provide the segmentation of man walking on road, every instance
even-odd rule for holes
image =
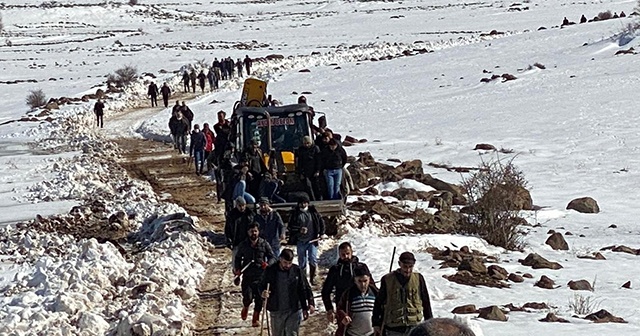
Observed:
[[[399,268],[383,277],[381,281],[380,290],[376,298],[373,311],[372,321],[376,336],[384,335],[389,336],[407,336],[412,328],[424,320],[433,318],[429,295],[424,278],[421,274],[412,271],[416,260],[412,252],[403,252],[398,259]]]
[[[285,239],[285,229],[283,221],[280,215],[270,207],[270,200],[266,197],[261,197],[259,200],[259,209],[255,218],[255,220],[260,226],[261,235],[267,241],[276,257],[279,256],[281,246],[280,241]]]
[[[101,99],[98,99],[94,106],[94,112],[96,116],[97,125],[101,128],[103,128],[103,122],[104,108],[104,104]]]
[[[337,304],[337,313],[338,329],[335,336],[372,336],[374,332],[371,319],[375,300],[378,290],[374,285],[370,277],[369,270],[362,267],[358,267],[354,269],[354,279],[350,288],[344,292]]]
[[[151,83],[148,87],[148,94],[151,100],[151,105],[152,107],[156,107],[158,106],[157,101],[157,97],[159,93],[157,85],[156,86],[155,82],[151,82]]]
[[[243,282],[241,283],[243,308],[241,312],[241,319],[246,321],[248,314],[249,306],[253,301],[254,305],[252,320],[252,327],[260,327],[259,319],[263,304],[263,301],[259,287],[261,279],[265,269],[271,264],[275,263],[275,257],[269,245],[264,239],[260,237],[259,224],[254,222],[248,226],[248,239],[244,240],[239,246],[234,263],[234,274],[236,277],[235,283],[237,284],[240,276]]]
[[[244,64],[246,69],[247,76],[250,76],[251,74],[251,70],[252,60],[247,54],[244,60]]]
[[[294,255],[291,249],[285,248],[280,255],[278,263],[268,266],[262,278],[260,287],[262,291],[262,297],[268,300],[266,307],[270,314],[271,320],[271,335],[276,336],[298,336],[300,324],[302,319],[307,320],[310,314],[314,314],[315,308],[313,294],[307,280],[303,275],[301,270],[297,265],[293,264],[293,259]]]
[[[171,94],[171,90],[166,82],[165,82],[160,90],[162,95],[165,108],[167,108],[169,103],[169,98]]]
[[[357,256],[353,256],[353,252],[352,245],[348,242],[343,242],[338,246],[339,258],[337,264],[331,267],[323,284],[322,291],[322,300],[324,304],[328,321],[333,323],[335,316],[335,312],[331,298],[331,295],[335,288],[334,302],[338,302],[342,297],[343,293],[348,289],[353,286],[354,282],[355,270],[360,269],[365,270],[372,285],[374,283],[368,267],[365,263],[360,262]],[[338,323],[341,323],[339,318]]]
[[[309,205],[309,198],[305,195],[299,199],[297,206],[291,212],[288,226],[290,233],[290,244],[296,244],[299,264],[306,277],[306,267],[308,261],[310,270],[309,277],[311,285],[316,285],[315,279],[317,264],[318,242],[324,234],[325,227],[323,219],[314,207]]]

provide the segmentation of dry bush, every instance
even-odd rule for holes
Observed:
[[[569,307],[571,311],[578,315],[587,315],[592,313],[599,309],[601,303],[592,296],[585,296],[578,293],[574,293],[573,297],[569,299]]]
[[[46,97],[42,89],[38,89],[30,91],[25,100],[27,105],[33,109],[46,105],[47,102]]]
[[[128,65],[116,70],[114,74],[109,74],[107,78],[107,84],[112,84],[118,87],[121,87],[129,85],[137,79],[137,68],[130,65]]]
[[[505,164],[498,158],[489,162],[482,162],[479,170],[463,180],[462,185],[468,197],[469,205],[465,210],[460,226],[462,232],[479,236],[494,246],[500,246],[510,250],[520,250],[522,246],[522,235],[518,228],[522,224],[526,222],[520,215],[514,202],[515,197],[522,189],[526,189],[527,183],[522,172],[513,165],[512,159]]]
[[[610,10],[606,10],[608,11],[598,13],[598,15],[597,16],[599,20],[607,20],[612,18],[613,16],[613,15]]]

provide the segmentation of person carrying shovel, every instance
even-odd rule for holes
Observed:
[[[280,254],[278,262],[267,267],[262,278],[260,286],[262,291],[262,296],[266,301],[266,308],[269,313],[271,323],[271,327],[270,331],[272,336],[299,336],[300,321],[308,319],[309,315],[314,313],[315,307],[312,291],[306,278],[299,267],[293,263],[294,254],[291,249],[285,248]]]

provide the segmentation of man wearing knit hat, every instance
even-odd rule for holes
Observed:
[[[381,335],[392,336],[405,336],[409,334],[410,330],[424,320],[433,318],[429,295],[424,277],[413,270],[416,260],[412,252],[404,252],[400,255],[398,263],[399,268],[383,277],[381,281],[380,290],[374,305],[372,320],[373,327],[375,331],[374,335]]]

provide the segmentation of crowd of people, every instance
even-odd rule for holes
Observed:
[[[317,310],[312,288],[318,287],[318,242],[326,237],[324,220],[310,201],[339,199],[343,170],[348,158],[340,143],[340,138],[324,126],[314,128],[315,139],[305,135],[300,146],[295,152],[295,171],[306,189],[297,199],[297,204],[289,211],[287,224],[270,205],[286,201],[277,193],[281,183],[276,172],[265,165],[259,144],[255,140],[246,148],[238,150],[230,139],[231,127],[224,111],[217,112],[217,121],[213,126],[193,124],[194,114],[184,101],[176,101],[169,122],[174,148],[181,154],[190,154],[197,175],[214,170],[219,203],[224,199],[226,220],[224,231],[228,246],[232,251],[232,264],[235,285],[241,286],[243,308],[240,314],[242,320],[248,319],[250,307],[253,303],[251,326],[260,328],[265,321],[265,309],[267,327],[273,336],[298,336],[301,323]],[[328,322],[337,324],[336,336],[474,336],[473,331],[458,321],[446,318],[433,318],[429,295],[424,277],[413,270],[416,260],[414,254],[408,251],[400,254],[397,263],[398,267],[376,282],[366,264],[353,254],[353,247],[348,241],[338,245],[338,260],[329,270],[322,284],[320,291]],[[212,90],[218,88],[218,80],[232,78],[235,70],[241,77],[243,66],[250,75],[251,59],[234,61],[230,58],[215,61],[207,74],[185,73],[183,80],[185,92],[194,91],[197,79],[203,92],[207,78]],[[157,106],[157,95],[162,94],[165,108],[172,91],[165,82],[160,90],[151,82],[148,92],[153,106]],[[94,108],[98,125],[102,127],[103,104],[99,99]],[[283,241],[295,247],[295,251],[291,248],[282,246]],[[267,105],[277,104],[269,95]],[[300,97],[297,103],[306,104],[306,98]],[[190,139],[187,152],[187,135]]]
[[[385,275],[376,283],[367,265],[353,255],[353,246],[348,242],[342,242],[338,248],[339,260],[330,269],[322,285],[321,296],[328,322],[337,324],[336,336],[474,336],[473,331],[457,321],[445,318],[433,318],[429,295],[424,277],[413,270],[416,262],[414,254],[408,251],[400,254],[397,269]],[[247,320],[252,303],[253,309],[251,323],[253,327],[261,327],[260,314],[263,309],[268,310],[267,325],[273,336],[297,336],[302,322],[315,312],[316,306],[313,292],[314,280],[313,275],[307,278],[305,252],[298,243],[298,264],[294,263],[294,251],[288,247],[281,250],[280,242],[284,237],[285,227],[279,215],[269,208],[268,199],[260,200],[260,209],[256,216],[247,211],[246,204],[240,201],[235,214],[248,224],[244,227],[229,225],[225,228],[225,234],[233,239],[233,258],[234,283],[241,286],[243,308],[240,315],[242,320]],[[290,231],[300,230],[292,226],[293,218],[285,228]],[[298,207],[303,208],[308,206],[308,201],[301,201]],[[304,243],[317,245],[317,240]]]

